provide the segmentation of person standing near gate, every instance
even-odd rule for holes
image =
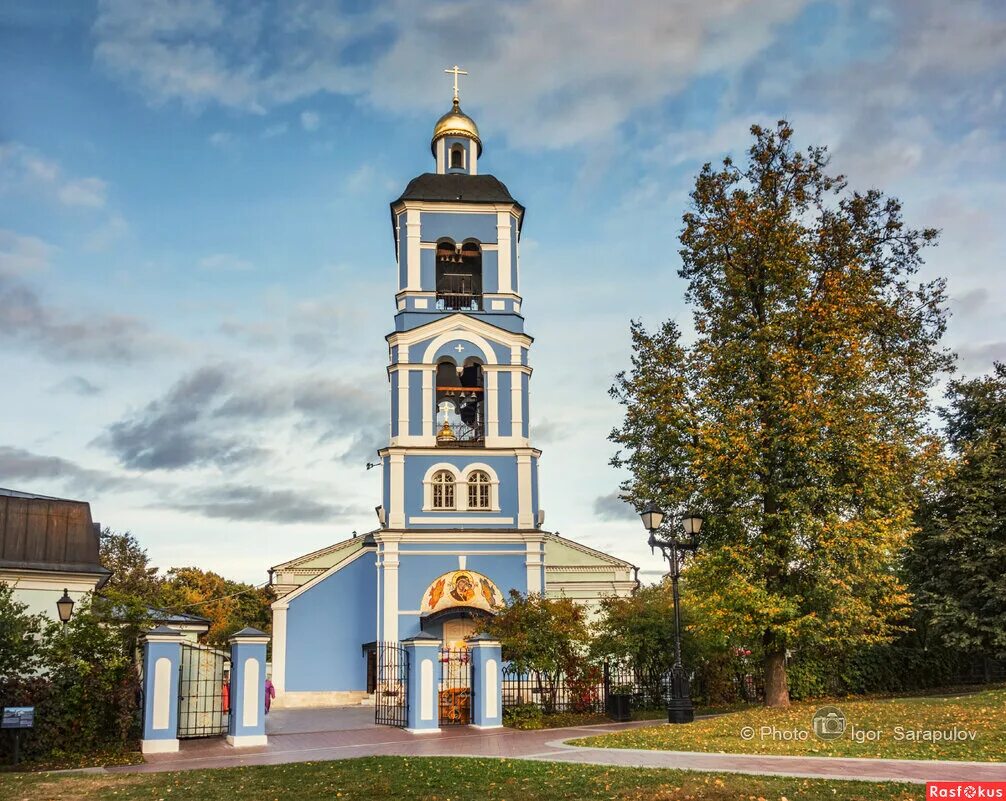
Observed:
[[[267,677],[265,681],[264,704],[265,710],[265,714],[269,714],[272,699],[277,695],[273,684],[271,678]]]

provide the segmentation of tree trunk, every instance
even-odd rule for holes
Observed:
[[[785,649],[767,652],[764,659],[765,679],[765,707],[790,707],[790,702],[785,663]]]

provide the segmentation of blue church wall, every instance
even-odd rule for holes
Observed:
[[[498,396],[498,406],[499,436],[511,436],[512,432],[512,396],[511,391],[512,383],[512,374],[509,372],[497,372]]]
[[[445,343],[439,347],[435,353],[432,361],[436,363],[443,357],[449,357],[456,363],[463,363],[465,359],[472,357],[479,358],[484,363],[488,361],[485,353],[476,345],[466,340],[456,339]],[[423,343],[422,349],[418,351],[416,362],[420,361],[427,345]],[[459,344],[464,348],[459,353],[456,349]],[[410,347],[410,361],[412,358],[412,351]]]
[[[453,311],[449,312],[432,310],[428,311],[417,311],[409,309],[398,312],[395,317],[395,331],[400,332],[408,331],[458,313]],[[489,312],[480,310],[463,312],[465,315],[480,319],[498,328],[514,333],[524,333],[524,319],[520,314],[505,312]]]
[[[521,351],[521,364],[526,367],[528,364],[529,349],[522,346]]]
[[[483,517],[491,518],[510,517],[517,520],[517,470],[515,456],[490,456],[478,451],[469,455],[406,455],[404,467],[405,505],[406,521],[410,528],[438,527],[443,528],[443,524],[413,523],[412,518],[434,517],[442,519],[446,517],[458,517],[468,519]],[[461,470],[473,462],[485,463],[495,471],[499,480],[500,511],[467,511],[455,512],[442,510],[423,512],[424,488],[423,480],[426,473],[434,464],[447,463]],[[512,528],[514,524],[474,523],[465,523],[469,526],[483,526],[487,528]]]
[[[409,370],[409,435],[422,436],[423,418],[422,397],[423,393],[422,382],[422,371],[418,370]]]
[[[432,212],[422,211],[420,217],[422,242],[435,242],[442,238],[449,238],[459,244],[467,239],[474,239],[485,244],[497,244],[497,216],[493,213],[480,213]]]
[[[367,552],[291,601],[287,618],[286,690],[297,692],[363,690],[366,686],[366,660],[362,657],[361,645],[374,640],[376,629],[376,576],[374,552]]]
[[[525,373],[521,373],[521,383],[522,405],[524,411],[522,419],[522,435],[525,439],[529,437],[529,376]]]
[[[397,371],[391,373],[390,379],[391,387],[391,436],[396,437],[399,433],[398,429],[399,411],[399,376]]]

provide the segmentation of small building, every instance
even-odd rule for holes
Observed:
[[[475,122],[461,111],[456,93],[453,106],[436,124],[431,144],[436,170],[414,178],[389,210],[396,261],[393,330],[388,334],[389,440],[377,453],[383,477],[378,529],[274,566],[269,572],[278,598],[273,604],[273,678],[278,706],[314,706],[359,702],[375,691],[379,650],[422,633],[440,638],[448,649],[461,649],[511,591],[568,597],[593,610],[603,596],[627,596],[638,586],[634,565],[545,530],[538,480],[541,451],[533,446],[529,424],[532,338],[524,329],[518,248],[526,210],[497,178],[479,171],[483,146]]]
[[[59,498],[0,488],[0,581],[13,588],[15,600],[27,605],[29,613],[45,615],[57,619],[57,602],[65,590],[74,601],[102,587],[112,574],[99,563],[100,527],[92,519],[89,502]]]

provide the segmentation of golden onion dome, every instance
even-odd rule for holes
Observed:
[[[447,136],[459,136],[469,138],[477,144],[479,157],[482,153],[482,145],[477,126],[473,119],[461,111],[458,100],[455,98],[452,109],[437,121],[431,142],[431,149],[436,156],[436,142],[441,138]]]

